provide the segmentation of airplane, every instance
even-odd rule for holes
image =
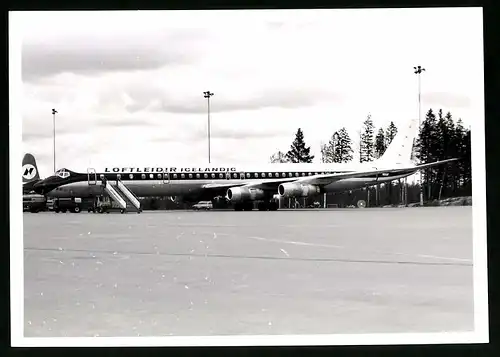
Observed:
[[[382,156],[375,161],[360,163],[321,163],[275,163],[255,166],[202,164],[198,165],[189,164],[152,167],[136,166],[105,167],[98,169],[90,167],[84,172],[73,171],[66,168],[60,169],[53,175],[34,184],[34,190],[38,193],[52,197],[77,197],[84,198],[108,196],[118,203],[124,213],[127,207],[127,201],[140,212],[140,204],[137,197],[158,196],[168,196],[174,201],[195,202],[213,200],[219,196],[225,196],[232,204],[236,211],[252,211],[255,200],[260,211],[273,211],[278,209],[277,197],[296,198],[331,192],[342,192],[397,180],[411,175],[422,169],[451,162],[458,159],[450,159],[418,165],[412,161],[413,144],[418,132],[418,120],[411,120],[410,124],[398,133]]]

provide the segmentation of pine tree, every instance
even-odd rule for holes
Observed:
[[[338,163],[349,162],[353,160],[353,155],[352,142],[346,129],[343,127],[338,131],[333,134],[328,144],[324,144],[321,149],[322,155],[322,162],[327,163]]]
[[[332,157],[330,152],[328,150],[327,144],[323,144],[323,142],[320,147],[321,157],[321,162],[324,163],[330,163],[332,159],[331,157]]]
[[[385,147],[384,152],[386,151],[389,146],[392,142],[394,138],[397,134],[398,130],[396,126],[392,120],[385,132]],[[389,188],[388,189],[389,204],[396,201],[393,195],[393,182],[388,182],[385,186]],[[398,192],[400,191],[395,191]]]
[[[456,125],[455,130],[457,149],[457,155],[459,158],[457,165],[459,170],[458,181],[458,187],[461,189],[465,183],[467,177],[465,173],[467,170],[467,163],[464,159],[467,153],[467,146],[466,131],[463,125],[463,121],[459,118]]]
[[[449,158],[455,158],[459,157],[460,137],[457,136],[455,124],[453,120],[452,116],[449,111],[445,116],[445,120],[446,130],[448,134],[448,144],[446,148],[445,153],[444,159]],[[454,196],[459,188],[459,182],[460,172],[458,164],[456,162],[449,164],[445,165],[445,181],[443,185],[443,192],[444,196],[449,197]]]
[[[310,155],[310,147],[306,147],[304,139],[304,135],[300,127],[297,131],[296,136],[293,142],[289,151],[287,152],[286,156],[289,161],[293,163],[311,163],[315,156]]]
[[[370,114],[369,114],[363,124],[363,129],[361,133],[360,144],[360,162],[368,162],[374,160],[374,125]]]
[[[463,172],[463,184],[462,195],[472,195],[472,181],[471,158],[471,133],[470,128],[464,131],[464,136],[462,141],[462,145],[463,151],[462,150]]]
[[[338,136],[338,154],[341,159],[340,163],[341,162],[351,162],[353,159],[353,155],[352,142],[348,133],[344,126],[343,128],[339,129]]]
[[[432,109],[428,110],[426,117],[422,124],[418,138],[416,141],[416,156],[421,164],[435,161],[436,157],[436,149],[439,145],[437,131],[437,124],[436,117]],[[432,191],[431,188],[431,183],[434,179],[432,169],[427,169],[422,173],[423,179],[422,184],[427,188],[428,192],[427,196],[430,200]]]
[[[341,157],[339,154],[340,150],[339,149],[339,133],[338,131],[333,134],[328,143],[329,144],[324,144],[321,149],[322,157],[322,162],[327,163],[337,163],[341,162]]]
[[[393,121],[391,121],[387,129],[386,130],[385,137],[386,141],[385,146],[387,148],[389,146],[396,135],[398,131]]]
[[[375,139],[375,156],[376,158],[380,158],[384,153],[386,149],[386,140],[384,130],[383,128],[380,128]]]
[[[285,153],[278,151],[270,157],[270,162],[273,163],[284,163],[289,162],[289,161]]]

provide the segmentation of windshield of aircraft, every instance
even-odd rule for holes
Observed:
[[[70,172],[67,169],[63,168],[64,169],[57,170],[55,173],[55,175],[64,179],[69,177],[70,176]]]

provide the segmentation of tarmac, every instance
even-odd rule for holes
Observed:
[[[207,212],[169,211],[119,214],[59,213],[24,213],[24,337],[241,335],[369,333],[473,331],[472,207],[429,207],[425,208],[297,210],[269,212],[211,211]]]

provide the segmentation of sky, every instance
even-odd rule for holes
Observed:
[[[135,164],[162,166],[177,163],[208,163],[207,121],[207,101],[203,96],[204,91],[211,90],[211,163],[268,163],[273,152],[288,150],[298,128],[302,130],[316,162],[320,162],[320,148],[336,130],[345,127],[355,142],[363,121],[370,114],[377,128],[387,127],[391,120],[399,127],[418,116],[418,81],[412,67],[422,65],[426,70],[421,76],[422,110],[440,109],[462,119],[466,126],[484,118],[482,10],[478,8],[398,9],[207,11],[26,12],[22,14],[22,133],[23,151],[35,154],[42,177],[53,173],[53,125],[52,108],[56,108],[56,168],[118,166]]]

